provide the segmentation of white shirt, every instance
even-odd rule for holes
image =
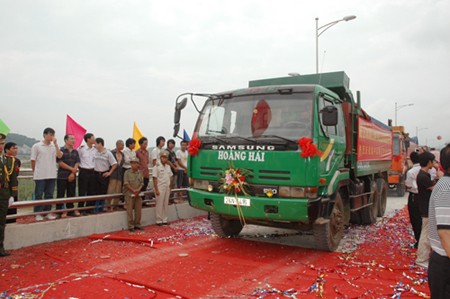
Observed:
[[[160,188],[168,186],[170,186],[171,178],[173,174],[170,167],[167,162],[165,165],[160,164],[155,166],[152,171],[152,176],[157,179],[159,189]]]
[[[435,168],[433,167],[427,172],[430,174],[431,178],[431,180],[435,180],[437,176],[437,172]]]
[[[419,163],[417,163],[413,165],[413,166],[407,173],[407,177],[405,183],[406,187],[408,187],[408,191],[415,194],[418,194],[418,188],[416,179],[419,172],[421,168]]]
[[[185,167],[187,167],[188,157],[188,151],[186,150],[183,152],[180,148],[178,151],[177,149],[176,155],[177,159],[181,160],[181,161]],[[179,170],[184,171],[184,169],[180,167],[179,166]]]
[[[52,179],[56,179],[57,175],[57,165],[56,147],[52,142],[48,145],[41,141],[41,142],[34,144],[31,149],[31,160],[35,162],[35,167],[33,175],[33,179],[35,180]]]
[[[97,151],[95,147],[93,145],[90,149],[87,145],[83,145],[78,149],[80,160],[79,168],[90,169],[94,169],[95,164],[94,163],[94,158],[95,154]]]
[[[117,162],[112,153],[108,150],[105,149],[101,152],[95,151],[94,162],[95,165],[94,170],[100,172],[104,172],[109,171],[110,167],[116,164],[117,164]]]
[[[124,161],[123,168],[130,169],[131,167],[130,160],[132,157],[136,157],[136,153],[129,148],[127,147],[123,149],[122,152],[124,156]]]
[[[151,155],[151,161],[152,163],[155,158],[156,160],[156,165],[160,165],[160,155],[161,149],[158,147],[156,147],[152,150]]]

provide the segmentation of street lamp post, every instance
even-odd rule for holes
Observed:
[[[415,105],[412,103],[401,105],[397,105],[397,102],[395,102],[395,126],[397,126],[397,111],[405,107],[411,106]]]
[[[318,73],[318,68],[319,70],[318,64],[319,66],[318,49],[318,42],[319,36],[325,32],[328,29],[333,26],[342,21],[348,21],[352,20],[356,18],[356,16],[352,15],[348,16],[345,16],[344,18],[331,22],[319,27],[318,20],[320,19],[317,17],[315,18],[316,24],[316,73]]]

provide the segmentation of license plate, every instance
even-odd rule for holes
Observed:
[[[226,197],[228,196],[224,197],[224,203],[230,205],[235,205],[237,204],[236,197]],[[249,207],[250,205],[250,199],[246,198],[240,198],[238,197],[237,199],[239,203],[240,206],[245,206]]]

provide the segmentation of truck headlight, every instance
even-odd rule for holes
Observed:
[[[298,187],[280,186],[279,189],[279,195],[280,197],[291,198],[315,198],[317,197],[318,187]]]
[[[209,183],[209,181],[205,180],[201,180],[193,179],[193,187],[194,189],[198,189],[207,191],[211,192],[213,188],[212,187]]]

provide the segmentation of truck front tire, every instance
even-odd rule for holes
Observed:
[[[378,213],[377,217],[383,217],[385,213],[386,210],[387,200],[388,186],[385,180],[381,178],[380,177],[377,181],[378,188],[380,195]]]
[[[339,192],[337,192],[334,205],[329,219],[325,219],[323,223],[316,222],[313,226],[313,231],[316,247],[317,249],[325,251],[335,251],[339,245],[340,242],[343,236],[344,228],[344,205],[341,197]]]
[[[238,236],[241,231],[242,231],[243,226],[240,222],[239,220],[231,220],[225,219],[220,215],[215,213],[211,213],[211,224],[214,231],[219,237],[233,237]]]

